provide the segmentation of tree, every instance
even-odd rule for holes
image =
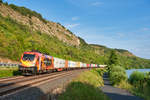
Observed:
[[[8,5],[8,2],[3,3],[6,5]]]
[[[115,50],[112,50],[108,61],[108,66],[107,67],[108,73],[110,76],[111,71],[114,66],[119,65],[118,57]]]
[[[0,0],[0,3],[3,3],[3,0]]]
[[[109,65],[118,65],[119,64],[117,55],[115,50],[112,50],[111,53],[109,60]]]

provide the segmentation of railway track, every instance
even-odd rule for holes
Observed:
[[[54,75],[58,73],[61,73],[59,72],[55,73],[47,74],[35,76],[26,76],[28,77],[22,76],[16,77],[12,78],[14,77],[10,78],[5,79],[7,80],[3,79],[5,80],[0,80],[0,88],[3,87],[4,87],[15,84],[19,83],[23,81],[28,81],[33,80],[39,78],[46,77],[50,75]]]
[[[2,81],[1,79],[0,81],[0,96],[4,96],[15,93],[21,90],[32,87],[37,86],[41,84],[43,84],[47,82],[48,82],[61,78],[65,76],[70,75],[76,72],[76,70],[72,71],[67,71],[54,73],[41,75],[28,77],[24,77],[16,78],[17,79],[13,78],[10,80],[7,79]]]
[[[13,77],[1,78],[0,77],[0,82],[5,82],[18,79],[21,78],[25,77],[23,76],[13,76]]]

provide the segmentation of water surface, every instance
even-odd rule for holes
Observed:
[[[129,69],[131,70],[126,70],[126,72],[128,77],[129,79],[129,77],[132,73],[132,72],[136,71],[145,72],[150,72],[150,69]]]

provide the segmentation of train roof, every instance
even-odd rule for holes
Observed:
[[[47,58],[51,58],[53,57],[39,52],[31,51],[26,51],[28,52],[24,52],[24,54],[31,54],[40,55],[41,56],[42,55],[46,57]]]
[[[24,54],[43,54],[38,52],[26,51],[28,52],[24,52]]]

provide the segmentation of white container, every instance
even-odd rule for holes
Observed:
[[[65,68],[65,60],[58,58],[54,57],[54,68]]]

